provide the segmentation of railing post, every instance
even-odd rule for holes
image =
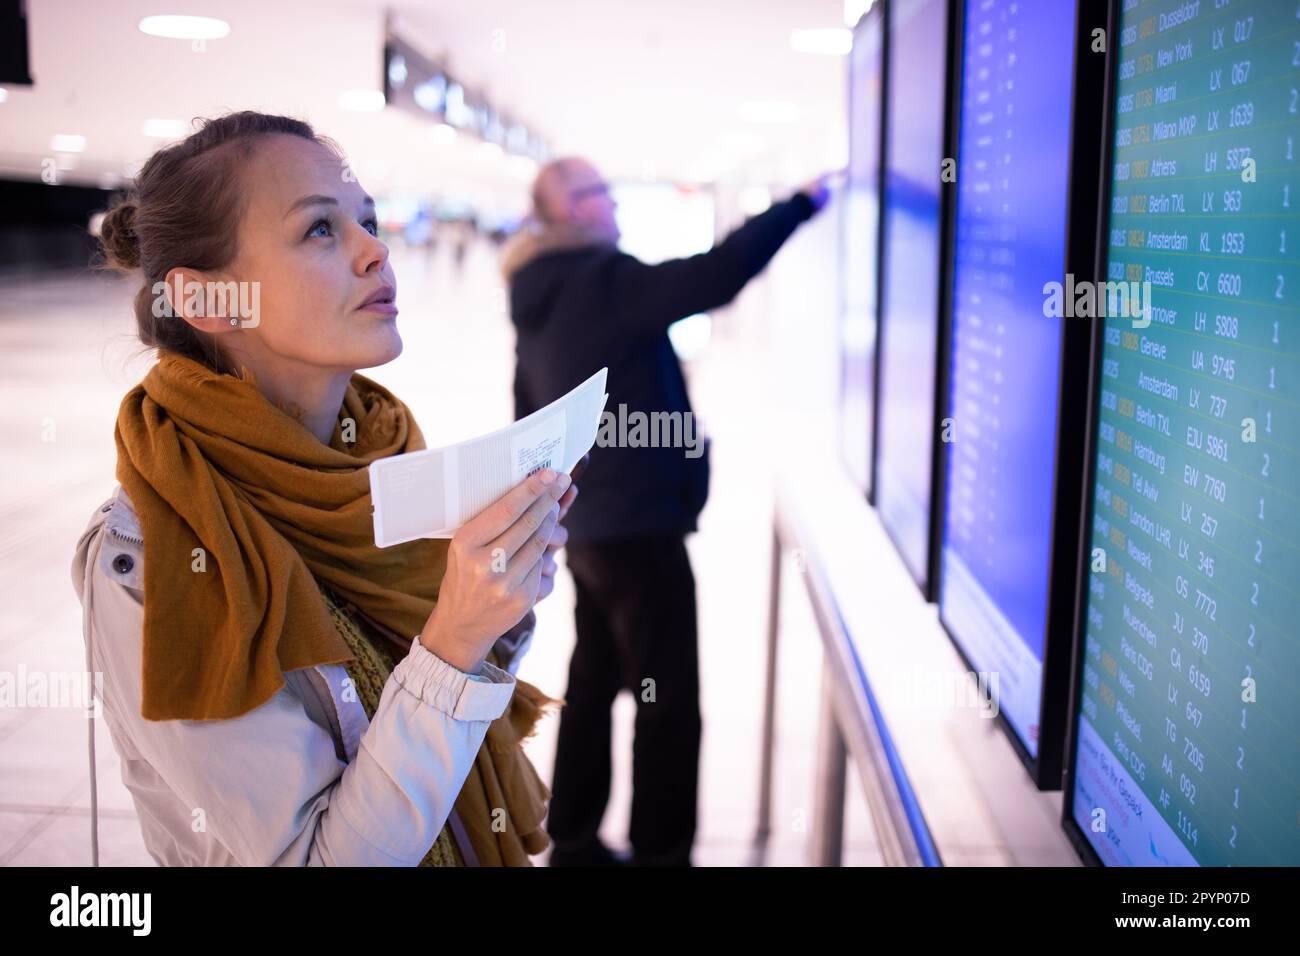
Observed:
[[[768,616],[766,642],[765,680],[762,721],[758,815],[754,847],[761,858],[756,862],[761,865],[771,831],[775,731],[776,681],[779,625],[782,545],[779,516],[773,523],[769,584]]]
[[[821,702],[818,734],[814,828],[811,849],[811,863],[815,866],[837,867],[842,865],[847,765],[847,748],[836,717],[834,703],[834,676],[831,671],[831,664],[828,659],[823,667]]]

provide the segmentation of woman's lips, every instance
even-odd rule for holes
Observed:
[[[382,314],[391,315],[397,315],[396,298],[396,288],[392,284],[384,283],[379,286],[366,298],[358,309],[372,311]]]

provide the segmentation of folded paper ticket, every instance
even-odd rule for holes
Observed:
[[[568,473],[594,444],[605,403],[607,369],[603,368],[580,385],[547,406],[498,431],[454,445],[393,456],[375,461],[369,467],[375,542],[381,548],[421,538],[451,537],[456,530],[532,473],[547,467]]]

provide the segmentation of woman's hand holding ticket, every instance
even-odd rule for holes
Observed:
[[[528,477],[459,529],[450,540],[446,569],[436,606],[419,637],[425,648],[465,673],[476,673],[498,637],[519,622],[538,599],[550,591],[555,569],[554,553],[568,537],[561,527],[559,543],[551,547],[558,523],[576,493],[570,476],[548,468]]]

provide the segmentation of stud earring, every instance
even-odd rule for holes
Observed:
[[[236,318],[230,318],[230,324],[235,327],[238,323],[238,319]]]

